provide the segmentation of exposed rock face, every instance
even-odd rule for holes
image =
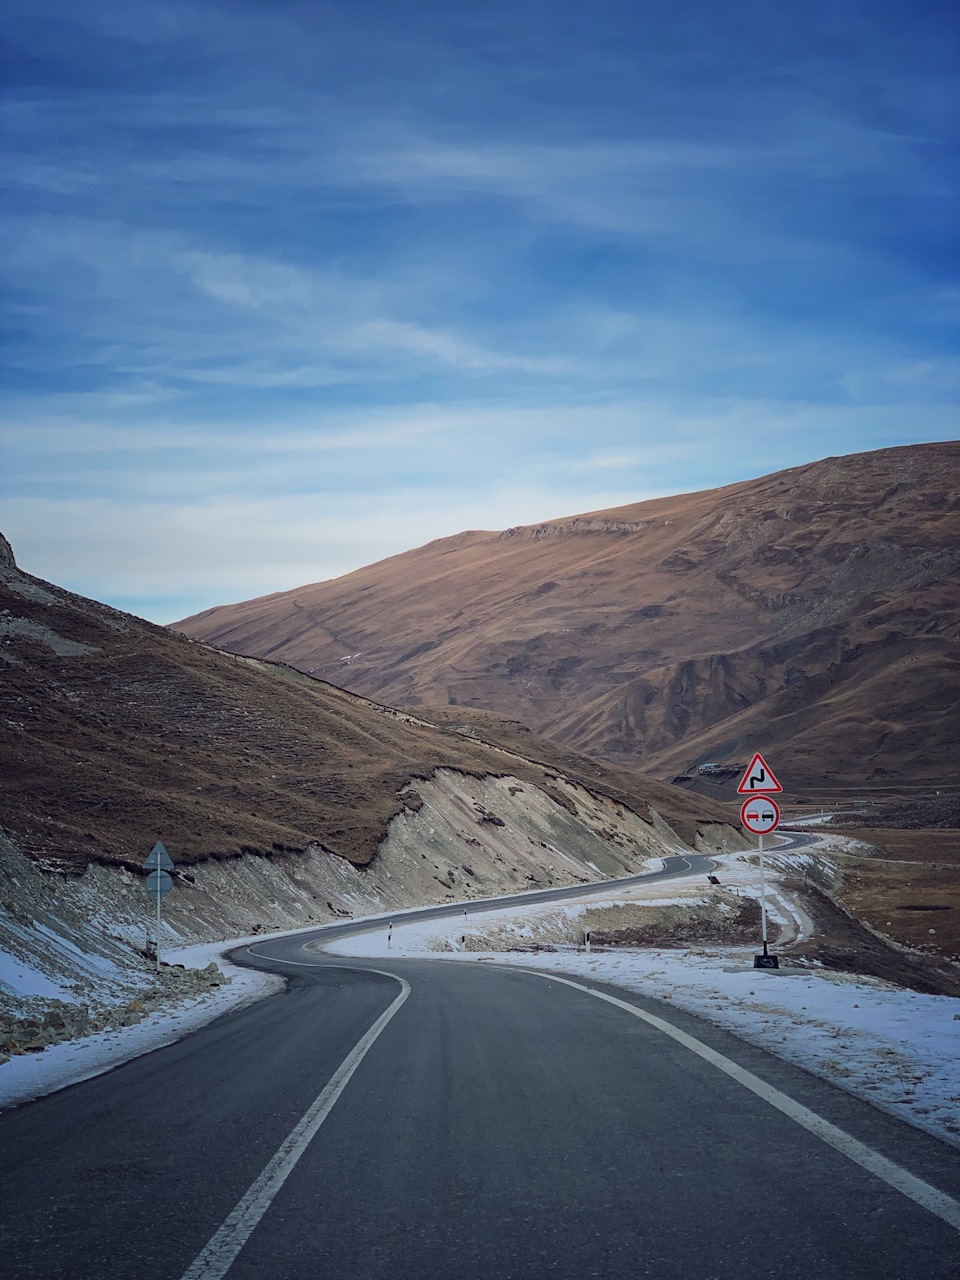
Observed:
[[[430,903],[488,897],[554,885],[589,882],[644,871],[650,859],[687,849],[687,844],[652,811],[645,820],[611,797],[555,776],[551,794],[516,777],[477,776],[445,768],[403,790],[404,808],[390,823],[375,860],[364,868],[316,847],[278,857],[247,853],[228,859],[207,859],[174,868],[174,887],[162,906],[162,948],[291,928]],[[38,1051],[59,1040],[132,1023],[171,1000],[196,994],[224,980],[215,964],[202,971],[165,966],[155,973],[155,908],[138,869],[94,863],[68,876],[44,870],[0,833],[0,950],[9,958],[5,976],[16,988],[15,970],[27,970],[26,990],[47,991],[45,999],[20,995],[0,981],[0,1056]],[[748,847],[735,830],[708,824],[689,834],[698,848]]]
[[[954,745],[960,738],[960,444],[947,442],[834,458],[729,487],[495,533],[471,532],[435,542],[339,579],[205,612],[176,626],[233,650],[281,659],[350,689],[399,705],[432,704],[502,711],[581,751],[672,777],[701,762],[737,763],[754,748],[772,752],[792,793],[960,782]]]
[[[4,535],[0,534],[0,568],[7,568],[16,569],[16,562],[11,545]]]
[[[578,517],[573,519],[548,522],[537,525],[512,527],[496,535],[498,541],[517,539],[532,541],[564,534],[595,533],[640,533],[652,522],[590,517]]]

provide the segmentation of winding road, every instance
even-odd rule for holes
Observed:
[[[394,1280],[566,1280],[655,1277],[659,1280],[943,1280],[960,1274],[960,1160],[956,1151],[788,1064],[676,1009],[613,987],[500,967],[430,960],[344,961],[317,951],[321,942],[371,925],[352,921],[255,944],[237,958],[288,977],[286,990],[115,1070],[0,1116],[0,1265],[7,1280]],[[527,903],[609,891],[609,884],[521,895]],[[710,861],[693,855],[670,863],[656,878],[710,870]],[[404,920],[463,913],[457,904],[403,914]]]

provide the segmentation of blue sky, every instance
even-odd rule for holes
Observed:
[[[829,455],[958,436],[957,10],[936,3],[613,0],[446,3],[145,0],[7,0],[5,24],[5,386],[0,521],[25,569],[162,622],[216,604],[323,579],[461,528],[494,528],[726,483]]]

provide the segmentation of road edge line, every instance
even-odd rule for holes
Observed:
[[[402,985],[400,993],[348,1054],[322,1091],[301,1118],[241,1199],[184,1273],[180,1280],[221,1280],[266,1212],[275,1197],[329,1114],[370,1048],[412,992],[410,984],[399,976],[385,971],[364,969],[393,979]]]
[[[720,1070],[839,1152],[960,1232],[960,1203],[823,1118],[723,1055],[667,1021],[621,999],[574,981],[549,973],[527,969],[527,973],[577,989],[629,1012],[678,1042]]]

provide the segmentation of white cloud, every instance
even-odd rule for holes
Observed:
[[[262,423],[244,431],[225,423],[222,427],[209,421],[138,422],[133,425],[105,425],[90,414],[88,398],[65,397],[57,412],[39,418],[27,416],[18,421],[16,407],[11,407],[6,426],[0,426],[0,444],[43,458],[77,450],[88,456],[134,454],[174,450],[191,454],[214,451],[222,455],[349,452],[405,443],[443,428],[443,411],[420,406],[407,412],[399,410],[383,420],[375,414],[332,414],[305,421]]]
[[[313,302],[317,295],[316,281],[312,274],[300,268],[262,258],[258,259],[247,256],[186,252],[175,256],[175,262],[184,269],[197,289],[221,301],[249,307],[290,307],[301,308]]]
[[[130,229],[105,222],[79,218],[13,219],[8,231],[7,269],[18,286],[43,280],[62,297],[58,313],[51,321],[71,345],[82,339],[74,359],[86,368],[103,367],[105,377],[133,382],[126,394],[178,394],[170,388],[179,382],[181,398],[190,387],[299,390],[448,369],[470,376],[512,371],[538,377],[572,372],[577,364],[567,355],[498,348],[449,324],[428,324],[416,312],[436,309],[429,293],[436,286],[430,272],[367,275],[330,266],[309,268],[262,255],[221,254],[190,248],[184,235]],[[37,363],[51,362],[51,355],[37,353]],[[65,353],[57,350],[56,361],[62,365]]]
[[[475,489],[411,490],[403,494],[294,496],[278,500],[224,500],[183,505],[19,498],[5,504],[5,529],[22,569],[110,603],[132,598],[144,601],[144,613],[159,622],[178,616],[173,600],[185,601],[184,612],[332,578],[383,558],[470,527],[496,529],[565,515],[564,498],[548,491],[526,486],[479,492]],[[635,491],[596,490],[580,495],[590,510],[637,499]]]
[[[943,358],[899,362],[883,371],[881,375],[884,381],[899,387],[916,387],[925,390],[947,395],[954,394],[960,390],[960,360]]]
[[[503,370],[514,369],[534,373],[555,373],[569,371],[574,367],[572,362],[558,359],[535,359],[518,355],[498,353],[446,331],[431,329],[418,324],[386,320],[374,320],[365,323],[354,332],[343,339],[344,345],[356,345],[373,349],[394,349],[429,358],[466,370]]]
[[[801,186],[849,185],[853,175],[887,193],[909,182],[915,191],[937,181],[936,169],[916,147],[916,139],[799,107],[769,131],[763,120],[722,142],[665,136],[636,140],[598,136],[589,142],[515,142],[480,137],[452,140],[387,125],[365,143],[360,134],[332,154],[327,181],[391,189],[416,202],[493,196],[528,206],[539,217],[612,232],[631,238],[686,245],[688,250],[718,262],[757,261],[790,252],[830,259],[858,252],[855,242],[789,230],[770,205],[760,218],[754,199],[756,188],[768,189],[771,179],[786,180],[799,195]],[[791,205],[787,191],[779,192],[784,211]]]
[[[24,567],[40,576],[164,621],[211,606],[333,577],[397,552],[471,527],[493,529],[627,504],[657,495],[708,488],[856,449],[955,436],[953,408],[919,423],[908,406],[836,407],[745,401],[644,401],[522,410],[468,406],[422,406],[392,418],[386,413],[339,420],[326,440],[300,428],[263,438],[236,433],[211,439],[218,447],[206,452],[189,430],[172,437],[159,430],[151,439],[156,457],[142,449],[128,457],[112,448],[123,437],[100,428],[97,471],[83,475],[84,456],[68,457],[69,483],[58,489],[52,476],[56,452],[38,472],[37,496],[12,496],[4,502],[3,527]],[[173,443],[195,450],[188,465],[166,461]],[[54,428],[47,445],[64,443],[63,426]]]

